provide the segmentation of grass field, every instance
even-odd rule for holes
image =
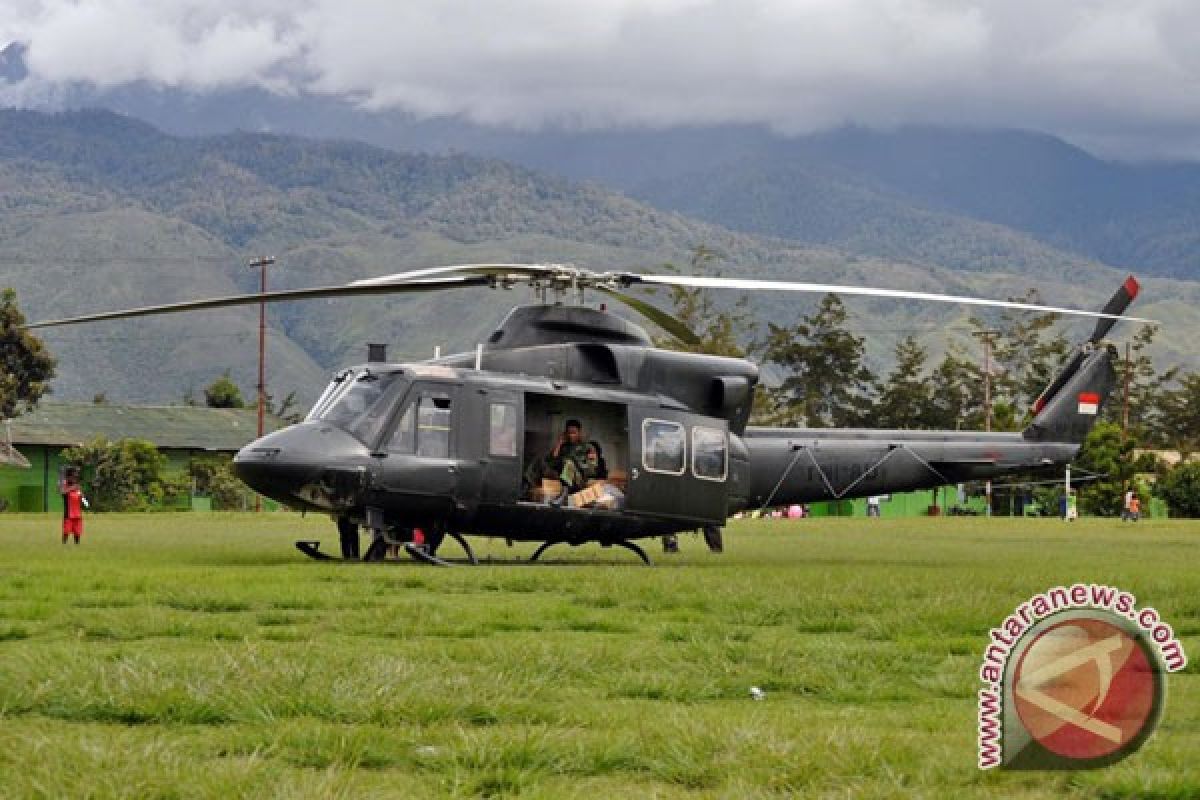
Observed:
[[[738,522],[727,531],[727,554],[713,557],[691,536],[677,557],[650,551],[658,566],[645,569],[625,550],[559,548],[546,554],[558,563],[441,570],[407,563],[364,566],[314,563],[291,548],[294,538],[335,539],[328,520],[287,515],[162,515],[92,515],[83,546],[60,546],[52,516],[0,515],[0,794],[4,797],[377,797],[515,795],[534,797],[857,796],[863,797],[1200,797],[1200,523],[1168,522],[925,520],[821,520]],[[1184,673],[1171,676],[1163,724],[1143,750],[1117,766],[1088,773],[981,773],[975,765],[977,674],[988,630],[1035,592],[1081,579],[1127,588],[1174,626],[1193,662]],[[497,558],[531,550],[497,543],[481,548]],[[751,700],[749,687],[763,687],[765,700]]]

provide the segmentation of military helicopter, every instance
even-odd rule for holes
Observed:
[[[711,549],[720,550],[722,525],[735,512],[769,506],[876,495],[993,478],[1015,471],[1066,464],[1077,452],[1113,386],[1115,349],[1102,340],[1117,320],[1151,321],[1122,315],[1140,289],[1131,275],[1100,312],[927,293],[796,282],[593,271],[557,264],[472,264],[415,270],[341,285],[231,296],[35,322],[33,328],[310,298],[530,286],[541,302],[514,308],[477,350],[416,363],[390,363],[382,346],[371,346],[367,363],[344,369],[333,378],[303,421],[255,440],[235,455],[234,471],[252,489],[293,508],[329,514],[336,522],[342,559],[378,561],[399,545],[419,560],[446,565],[436,554],[445,536],[455,538],[473,564],[476,560],[465,534],[541,543],[531,561],[554,544],[619,546],[650,560],[635,540],[702,530]],[[1033,419],[1022,432],[987,432],[763,428],[747,425],[760,371],[750,360],[657,349],[643,328],[619,316],[581,304],[585,290],[620,300],[686,343],[697,339],[679,320],[626,291],[636,286],[671,286],[865,295],[1081,315],[1098,318],[1095,329],[1036,401]],[[567,420],[578,420],[607,464],[607,479],[565,498],[530,475],[530,466],[550,450]],[[313,558],[329,559],[318,541],[301,541],[296,546]],[[365,552],[360,547],[363,528],[370,537]],[[574,293],[576,304],[560,302]]]

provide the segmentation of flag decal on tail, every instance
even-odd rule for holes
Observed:
[[[1081,392],[1078,396],[1078,413],[1086,415],[1097,415],[1100,401],[1100,394],[1091,392]]]

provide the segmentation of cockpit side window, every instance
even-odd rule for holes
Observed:
[[[449,448],[451,425],[451,399],[446,393],[423,393],[417,407],[417,455],[436,458],[445,458],[449,456]]]
[[[420,392],[415,399],[410,401],[400,417],[387,443],[386,451],[399,454],[415,454],[419,456],[434,458],[445,458],[449,457],[452,408],[452,401],[448,392],[426,389]]]

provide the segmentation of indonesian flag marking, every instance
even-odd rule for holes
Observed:
[[[1083,392],[1078,395],[1078,413],[1086,415],[1096,415],[1099,409],[1100,397],[1098,393]]]

